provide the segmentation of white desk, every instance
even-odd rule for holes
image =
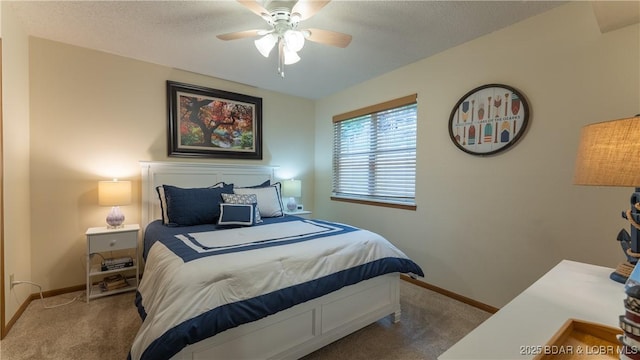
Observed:
[[[523,292],[440,356],[439,360],[486,359],[497,360],[532,359],[536,354],[527,353],[522,347],[545,345],[568,318],[573,318],[595,322],[618,328],[619,315],[624,315],[624,300],[626,296],[623,285],[609,279],[609,275],[614,269],[571,261],[563,260]]]

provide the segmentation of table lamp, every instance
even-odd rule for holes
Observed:
[[[99,181],[98,188],[99,205],[104,206],[112,206],[112,207],[106,219],[109,228],[118,228],[123,227],[123,223],[125,218],[119,207],[121,205],[127,205],[131,203],[131,181],[119,181],[115,179],[111,181]]]
[[[634,187],[635,191],[631,196],[631,205],[629,210],[623,211],[622,216],[630,222],[630,234],[624,228],[618,235],[618,239],[625,254],[627,261],[619,265],[609,278],[613,280],[624,283],[640,257],[640,114],[634,117],[603,122],[587,125],[582,129],[575,170],[574,183],[580,185]]]
[[[296,211],[297,205],[295,198],[301,196],[301,181],[292,179],[288,180],[282,182],[282,197],[289,197],[289,201],[288,201],[286,206],[289,211]]]

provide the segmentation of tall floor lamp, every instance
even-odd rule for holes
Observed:
[[[634,187],[635,191],[631,196],[630,201],[631,205],[629,210],[623,211],[622,216],[630,222],[630,233],[623,229],[617,237],[627,258],[626,262],[620,264],[610,276],[612,280],[624,283],[640,257],[640,114],[634,117],[597,123],[588,125],[582,129],[580,143],[578,150],[574,183],[580,185]]]

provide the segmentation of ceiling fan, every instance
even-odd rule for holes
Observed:
[[[232,40],[250,37],[260,36],[262,37],[254,41],[256,48],[264,57],[268,57],[272,49],[278,45],[278,65],[277,72],[284,78],[284,65],[294,64],[300,60],[297,52],[301,50],[306,40],[328,45],[344,48],[351,42],[353,36],[333,31],[311,28],[299,30],[298,26],[300,22],[311,17],[331,1],[329,0],[301,0],[287,1],[269,0],[265,1],[264,6],[254,0],[236,0],[241,4],[254,13],[262,17],[272,28],[265,30],[249,30],[217,35],[220,40]]]

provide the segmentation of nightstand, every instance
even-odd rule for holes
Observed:
[[[86,297],[87,303],[91,299],[128,291],[137,290],[139,279],[138,246],[138,234],[140,228],[138,224],[130,224],[123,227],[114,229],[103,227],[99,227],[89,228],[86,232],[87,247],[86,258],[87,263],[86,278]],[[132,265],[121,263],[114,263],[108,268],[103,270],[102,262],[111,258],[110,251],[133,250]],[[102,289],[99,284],[104,278],[119,274],[126,278],[127,285],[109,290]],[[99,264],[92,264],[92,255],[98,255],[102,258]],[[94,277],[99,279],[97,285],[92,282]],[[135,270],[135,277],[131,277],[131,273]],[[129,274],[128,278],[124,273]]]
[[[312,213],[311,211],[303,210],[296,210],[292,211],[285,211],[283,212],[287,215],[291,215],[298,216],[303,218],[308,219],[310,218]]]

